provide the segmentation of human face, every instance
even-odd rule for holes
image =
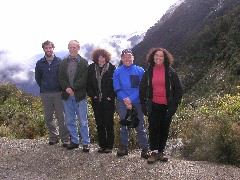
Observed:
[[[106,61],[105,57],[104,57],[100,55],[98,59],[98,65],[101,67],[103,67],[106,62]]]
[[[53,49],[52,44],[47,44],[49,45],[45,45],[43,49],[45,53],[45,56],[48,57],[52,57],[53,56],[53,52],[54,48]]]
[[[80,49],[80,46],[77,42],[71,41],[68,45],[69,52],[71,57],[77,57],[78,53]]]
[[[154,61],[155,65],[162,65],[164,62],[164,55],[163,51],[157,51],[156,53],[155,51],[154,57]]]
[[[131,53],[127,53],[122,56],[122,61],[125,66],[131,66],[133,63],[134,58],[132,54]]]

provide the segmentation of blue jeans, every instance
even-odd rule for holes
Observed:
[[[144,117],[143,113],[141,109],[141,104],[133,104],[135,107],[137,111],[139,120],[139,125],[135,128],[137,133],[137,140],[139,145],[141,149],[147,149],[149,148],[148,143],[146,132],[146,130],[144,126]],[[121,145],[128,147],[129,133],[129,129],[126,127],[128,126],[121,126],[120,131],[120,137]],[[126,113],[127,111],[126,107],[124,103],[120,101],[117,101],[117,108],[120,118],[120,120],[125,118]]]
[[[69,131],[71,138],[71,142],[78,144],[80,143],[78,129],[80,129],[80,133],[83,145],[86,145],[90,143],[89,132],[88,122],[87,115],[87,101],[88,100],[84,99],[79,102],[76,102],[75,97],[76,96],[69,96],[69,98],[68,99],[63,101],[65,114],[66,118],[65,117],[67,127]],[[76,114],[77,116],[79,118],[76,118]],[[78,123],[77,121],[78,119]]]

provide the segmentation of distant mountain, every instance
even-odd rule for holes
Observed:
[[[42,58],[44,54],[42,53],[37,54],[30,58],[28,65],[20,64],[19,62],[15,62],[10,64],[6,63],[8,60],[7,53],[0,50],[0,83],[10,82],[14,84],[19,88],[28,93],[35,95],[39,95],[39,88],[35,82],[34,71],[35,64],[38,60]],[[145,33],[140,33],[137,32],[126,35],[121,34],[117,35],[113,35],[107,38],[105,38],[98,42],[90,42],[81,46],[81,55],[87,59],[91,64],[91,55],[92,51],[96,48],[104,48],[108,50],[112,54],[112,58],[111,62],[116,65],[120,64],[119,63],[119,57],[122,50],[126,48],[131,48],[137,44],[142,41]],[[62,58],[68,55],[68,50],[55,52],[56,55]]]

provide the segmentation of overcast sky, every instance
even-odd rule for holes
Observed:
[[[0,12],[0,20],[1,24],[0,33],[0,50],[4,50],[11,54],[12,58],[20,60],[29,58],[42,51],[41,47],[41,43],[48,39],[54,42],[56,46],[55,51],[67,50],[67,45],[70,39],[77,39],[82,44],[95,41],[111,35],[119,34],[132,33],[138,31],[144,32],[156,23],[171,5],[173,5],[177,0],[108,0],[7,0],[1,1]]]

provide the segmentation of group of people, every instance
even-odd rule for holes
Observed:
[[[123,50],[121,54],[121,65],[116,68],[111,62],[111,55],[106,49],[95,49],[92,53],[92,64],[88,65],[88,61],[79,55],[80,45],[77,40],[71,40],[68,45],[69,55],[62,60],[54,55],[54,46],[53,42],[47,40],[42,45],[45,56],[36,62],[35,75],[36,81],[40,88],[40,94],[44,110],[44,116],[49,134],[49,145],[53,145],[59,143],[59,137],[63,146],[69,150],[78,148],[81,143],[83,152],[89,152],[90,148],[89,146],[90,142],[88,120],[87,96],[89,96],[94,113],[98,137],[99,153],[111,153],[114,145],[114,118],[115,106],[121,120],[125,119],[128,111],[135,110],[138,122],[135,128],[137,135],[138,143],[141,149],[141,157],[146,159],[149,164],[158,161],[166,161],[169,159],[163,154],[166,144],[173,114],[174,115],[181,100],[183,92],[181,84],[177,74],[171,66],[173,62],[173,56],[166,49],[160,48],[154,48],[150,50],[147,56],[147,60],[149,67],[147,71],[133,63],[134,59],[133,52],[129,49]],[[123,156],[128,155],[128,144],[130,128],[126,125],[120,124],[120,144],[117,152],[117,156]],[[148,139],[144,123],[144,115],[148,116],[149,128],[149,137]],[[57,120],[58,126],[54,120],[54,114]]]

